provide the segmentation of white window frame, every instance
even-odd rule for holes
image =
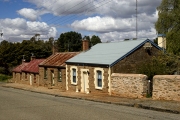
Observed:
[[[47,67],[44,67],[44,79],[47,79],[48,70]]]
[[[97,73],[97,86],[102,88],[102,71],[98,71],[100,70],[96,71]],[[99,85],[99,79],[101,81],[101,85]]]
[[[58,82],[62,82],[62,73],[61,69],[58,69]]]
[[[103,74],[104,72],[103,68],[95,68],[94,71],[94,79],[95,89],[97,89],[102,90],[104,85],[104,78]],[[101,71],[101,75],[102,85],[101,87],[99,86],[98,85],[98,71]]]
[[[77,77],[78,74],[77,73],[77,69],[78,71],[77,67],[73,66],[72,68],[71,66],[71,84],[76,85],[77,85],[78,80]],[[73,69],[75,69],[76,71],[76,82],[73,81]]]

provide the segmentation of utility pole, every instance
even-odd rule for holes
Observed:
[[[138,24],[137,20],[138,16],[137,7],[137,0],[136,1],[136,40],[138,37]]]
[[[0,35],[3,41],[3,30],[1,30],[0,33]]]

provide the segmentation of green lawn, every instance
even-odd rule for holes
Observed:
[[[11,76],[0,74],[0,81],[5,81],[13,77]]]

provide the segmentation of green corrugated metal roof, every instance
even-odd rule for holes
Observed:
[[[95,46],[94,46],[89,50],[85,52],[83,52],[70,59],[65,62],[68,63],[77,63],[94,64],[111,65],[118,60],[119,60],[127,55],[131,52],[132,52],[139,46],[141,46],[145,44],[143,43],[150,42],[155,46],[160,49],[162,49],[159,47],[150,40],[147,40],[143,39],[141,40],[131,40],[119,42],[103,43],[96,44]]]

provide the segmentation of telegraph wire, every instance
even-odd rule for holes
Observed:
[[[88,2],[88,3],[84,5],[84,6],[79,8],[72,12],[70,14],[79,10],[89,5],[91,2]],[[63,17],[59,18],[55,21],[54,22],[58,21],[59,19],[65,18],[64,20],[62,21],[67,21],[65,20],[69,18],[67,18],[66,19],[64,15]],[[68,10],[64,12],[67,12],[71,9]],[[71,15],[71,17],[74,16],[76,15]],[[83,11],[82,13],[78,13],[80,14],[84,13]],[[101,2],[102,2],[102,1],[101,0]],[[99,3],[100,3],[100,2],[99,1]]]
[[[94,7],[94,8],[90,8],[90,10],[89,11],[91,11],[98,8],[112,1],[111,0],[108,1],[104,1],[104,0],[101,1],[100,2],[99,1],[97,5],[101,3],[104,3],[105,4],[99,5],[100,6]],[[75,5],[69,9],[63,12],[63,13],[67,12],[73,8],[83,3],[84,1],[82,1],[81,2]],[[67,20],[73,20],[74,18],[79,18],[77,16],[72,19],[73,16],[71,16],[71,18],[69,19],[68,17],[67,19],[63,20],[63,23],[69,22]],[[88,3],[88,4],[85,5],[84,7],[90,4],[91,2]],[[48,20],[48,21],[45,21],[46,22],[50,21],[51,19]],[[36,26],[32,28],[35,28],[39,26]],[[76,11],[82,8],[77,9]],[[79,13],[79,15],[83,13]],[[63,5],[66,5],[67,3]],[[86,13],[88,10],[86,10]],[[33,29],[31,28],[31,30]],[[58,18],[61,19],[61,18]],[[57,27],[57,26],[54,26]],[[69,2],[68,3],[69,3]],[[105,2],[105,3],[104,2]],[[74,15],[75,16],[75,15]],[[63,16],[64,17],[64,16]],[[53,17],[54,18],[54,17]],[[57,20],[56,20],[57,21]],[[52,23],[52,22],[51,22]]]
[[[82,13],[80,13],[77,15],[69,16],[71,17],[66,19],[60,22],[63,22],[61,24],[67,23],[69,21],[79,17]],[[93,11],[93,10],[98,8],[104,5],[109,3],[110,2],[112,1],[110,0],[106,2],[104,3],[104,2],[104,1],[99,2],[98,5],[99,3],[103,3],[105,4],[102,4],[96,7],[92,8],[90,7],[89,11],[87,8],[87,11],[84,11],[87,12]],[[93,6],[94,6],[94,5],[93,4]],[[73,17],[74,16],[76,17]],[[60,23],[59,22],[59,24],[60,24]],[[84,12],[83,12],[83,13],[84,13]]]
[[[77,4],[73,6],[69,9],[62,12],[61,14],[63,14],[69,11],[79,5],[83,3],[85,1],[82,1]],[[51,19],[47,21],[44,22],[47,22],[51,20]],[[70,0],[67,4],[70,2],[71,2]],[[49,24],[52,23],[51,21]],[[57,18],[60,19],[62,18]],[[53,16],[53,18],[54,18],[54,17]],[[55,19],[55,21],[56,21],[56,20]]]

